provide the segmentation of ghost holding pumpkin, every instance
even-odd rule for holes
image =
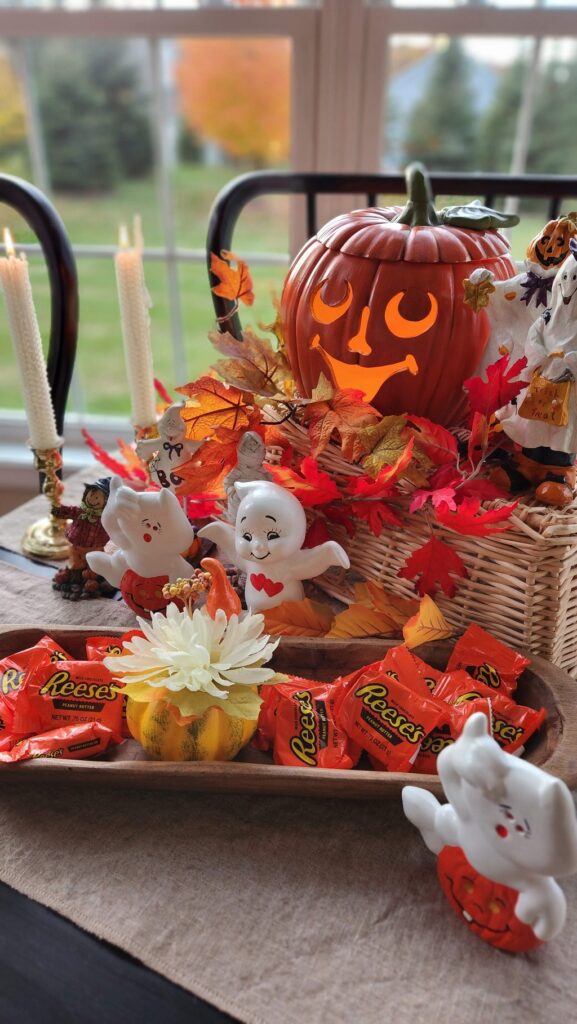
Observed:
[[[454,910],[474,933],[497,947],[513,952],[524,951],[552,938],[563,928],[566,914],[565,896],[553,876],[567,876],[577,872],[577,824],[572,797],[565,784],[532,764],[502,750],[489,733],[487,717],[480,711],[469,718],[460,737],[438,756],[438,772],[448,803],[443,805],[428,791],[408,785],[402,791],[403,808],[408,819],[419,829],[428,848],[439,856],[438,869],[441,885]]]
[[[199,535],[217,543],[226,558],[246,574],[245,600],[250,611],[260,611],[286,601],[300,601],[305,596],[301,581],[314,578],[333,565],[348,569],[350,562],[345,550],[336,541],[328,541],[312,548],[303,548],[307,525],[304,509],[295,496],[277,484],[264,480],[235,483],[235,489],[241,499],[237,510],[235,526],[222,521],[209,524],[199,531]]]

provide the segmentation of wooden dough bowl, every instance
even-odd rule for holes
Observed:
[[[350,770],[287,767],[274,765],[270,757],[249,746],[232,762],[161,762],[149,760],[135,740],[128,740],[95,760],[57,760],[48,758],[0,766],[2,784],[31,781],[71,784],[96,784],[131,787],[357,799],[398,797],[403,786],[409,784],[421,786],[438,795],[442,794],[438,778],[432,775],[375,772],[361,768]],[[515,696],[519,703],[537,708],[545,706],[547,721],[528,744],[524,757],[564,780],[571,788],[577,784],[577,683],[562,670],[538,657],[533,657],[529,667],[522,675]],[[329,680],[382,657],[388,648],[400,641],[391,639],[368,639],[353,641],[283,637],[273,660],[278,670],[307,678]],[[0,658],[34,645],[46,632],[74,657],[85,658],[85,638],[96,635],[122,635],[120,630],[92,630],[47,625],[43,628],[14,626],[0,630]],[[416,653],[434,667],[444,668],[453,644],[444,641],[422,646]]]

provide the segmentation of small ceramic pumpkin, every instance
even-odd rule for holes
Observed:
[[[546,269],[560,266],[570,253],[569,242],[577,233],[577,212],[572,212],[557,219],[549,221],[539,233],[533,238],[528,247],[526,254],[528,260]]]
[[[257,722],[231,717],[219,708],[211,707],[200,717],[188,722],[180,722],[168,704],[163,700],[144,703],[128,699],[126,719],[131,734],[154,759],[166,761],[216,761],[233,759],[250,740],[255,731]]]
[[[467,401],[462,385],[478,366],[489,337],[489,322],[483,310],[478,316],[463,302],[463,282],[476,267],[486,267],[501,281],[517,273],[506,240],[494,228],[518,222],[476,204],[436,212],[424,168],[414,164],[407,171],[409,200],[403,211],[396,207],[360,209],[332,220],[301,249],[288,272],[281,300],[281,318],[289,360],[301,393],[309,397],[322,373],[331,375],[337,386],[359,389],[384,414],[412,412],[448,426],[459,423],[466,413]]]
[[[511,952],[526,952],[542,944],[532,929],[517,918],[514,912],[519,893],[515,890],[490,880],[477,872],[470,864],[460,847],[445,846],[438,855],[437,872],[441,887],[450,904],[460,919],[464,921],[472,932],[497,948]]]

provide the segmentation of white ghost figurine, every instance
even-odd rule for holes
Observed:
[[[235,526],[221,521],[208,524],[199,531],[199,536],[208,538],[218,544],[226,558],[247,575],[245,595],[248,608],[253,612],[272,607],[285,601],[300,601],[305,596],[301,580],[314,578],[333,565],[349,569],[350,561],[345,551],[337,542],[329,541],[312,548],[303,548],[307,525],[305,513],[301,504],[295,496],[274,482],[260,481],[238,482],[234,486],[241,499],[237,512]]]
[[[103,577],[113,586],[120,587],[123,576],[129,570],[145,580],[167,575],[169,582],[190,575],[190,566],[181,555],[190,548],[194,539],[194,531],[174,494],[168,489],[152,492],[138,492],[124,485],[118,476],[111,480],[110,495],[101,522],[117,549],[113,554],[97,551],[87,554],[87,562],[92,570]]]
[[[432,852],[439,853],[444,846],[460,846],[471,865],[479,874],[519,892],[515,907],[515,916],[531,928],[538,939],[545,941],[554,937],[563,927],[566,914],[565,896],[553,876],[568,876],[577,871],[577,826],[573,801],[569,790],[563,782],[528,762],[504,752],[488,732],[487,718],[480,711],[469,718],[460,737],[439,754],[437,763],[440,780],[449,803],[441,805],[430,792],[413,786],[405,786],[402,793],[403,808],[408,819],[419,829],[426,844]]]
[[[186,425],[181,415],[185,402],[180,402],[169,406],[158,421],[159,437],[136,442],[136,451],[139,457],[145,460],[151,459],[148,466],[150,476],[153,482],[166,489],[175,490],[183,480],[178,473],[178,468],[190,460],[202,442],[194,442],[186,439]]]

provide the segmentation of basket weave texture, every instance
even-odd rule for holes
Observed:
[[[435,537],[449,544],[462,557],[469,577],[456,580],[457,590],[452,599],[439,592],[434,597],[448,621],[460,631],[474,621],[513,647],[545,658],[577,678],[577,500],[564,509],[553,509],[522,499],[511,519],[512,527],[505,532],[485,537],[466,537],[436,523],[432,527]],[[331,571],[315,581],[330,595],[346,601],[353,597],[353,583],[360,578],[376,580],[392,591],[406,597],[416,597],[413,582],[398,578],[398,573],[405,560],[431,537],[431,527],[425,511],[408,514],[409,498],[407,494],[396,501],[404,523],[403,527],[385,527],[380,537],[375,537],[364,522],[357,522],[354,540],[347,536],[344,527],[328,524],[331,535],[343,545],[350,557],[351,569],[344,578]],[[344,459],[337,445],[332,443],[318,458],[318,464],[338,482],[363,473],[362,469]],[[288,419],[279,427],[300,457],[310,454],[310,440],[306,429]]]

